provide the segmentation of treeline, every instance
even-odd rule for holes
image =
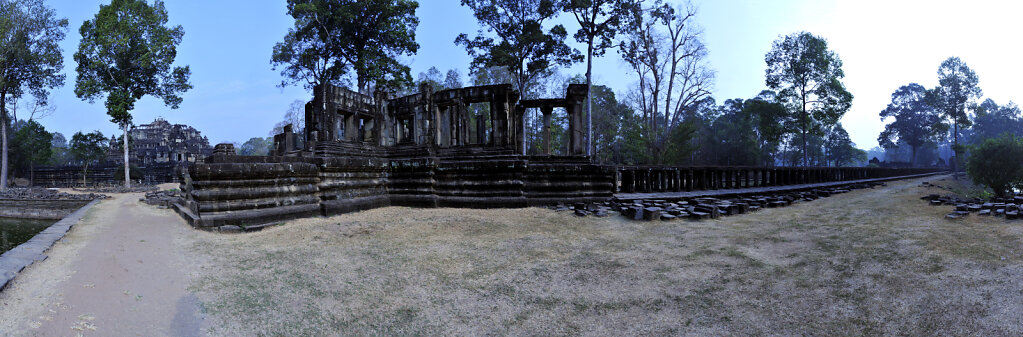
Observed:
[[[590,153],[598,162],[625,164],[721,165],[847,165],[866,162],[864,151],[857,150],[838,121],[849,108],[853,97],[842,85],[842,62],[822,38],[803,32],[781,37],[766,56],[765,91],[756,97],[729,99],[720,104],[712,98],[714,71],[710,68],[701,28],[695,22],[698,10],[689,3],[677,5],[657,0],[516,0],[463,0],[460,4],[472,10],[481,30],[459,35],[453,40],[472,57],[467,82],[456,69],[443,72],[433,67],[413,80],[408,66],[396,61],[419,50],[415,37],[417,1],[405,0],[344,1],[288,0],[288,12],[296,22],[273,51],[272,62],[285,79],[280,85],[302,85],[310,89],[321,83],[348,86],[362,92],[384,90],[399,93],[415,92],[423,82],[437,90],[468,85],[511,83],[524,98],[561,97],[567,83],[592,83],[592,58],[615,52],[628,66],[636,83],[622,98],[605,86],[593,85],[587,103]],[[540,113],[530,110],[526,116],[526,153],[541,154]],[[552,126],[554,154],[564,153],[566,115],[556,110]],[[558,71],[579,62],[587,62],[587,73],[567,78]],[[573,18],[579,27],[574,33],[557,21],[560,16]],[[577,51],[566,43],[569,36],[586,48]],[[265,142],[252,139],[252,147]]]
[[[69,141],[62,133],[47,131],[44,126],[32,119],[26,120],[19,119],[15,122],[6,124],[6,129],[11,131],[11,145],[8,150],[10,159],[9,165],[10,173],[14,176],[28,179],[32,179],[32,171],[34,167],[47,165],[54,166],[76,165],[81,166],[89,166],[101,163],[107,158],[110,139],[105,137],[99,130],[89,133],[76,132]]]
[[[947,144],[953,153],[948,164],[961,169],[974,146],[980,145],[989,139],[1004,135],[1023,136],[1023,117],[1018,106],[1012,102],[1001,105],[989,98],[980,101],[983,95],[977,75],[967,64],[957,57],[950,57],[941,64],[937,72],[939,85],[929,89],[915,82],[899,87],[892,95],[890,104],[880,113],[881,120],[889,122],[877,138],[883,148],[890,150],[905,148],[909,150],[902,160],[916,166],[946,162],[937,153],[940,145]]]
[[[102,99],[111,121],[122,129],[123,153],[125,159],[129,157],[129,130],[133,123],[131,113],[136,102],[147,95],[162,99],[166,105],[175,110],[182,102],[181,94],[191,89],[189,66],[172,66],[177,54],[176,48],[185,34],[181,26],[167,27],[168,14],[163,1],[129,0],[116,0],[100,6],[94,17],[83,22],[78,31],[82,35],[74,59],[76,63],[75,96],[91,103]],[[0,158],[0,191],[7,188],[9,175],[25,176],[25,167],[47,162],[64,163],[72,161],[65,155],[59,155],[59,160],[52,159],[53,153],[66,154],[69,149],[72,159],[86,165],[100,160],[108,154],[102,147],[108,142],[101,134],[74,134],[70,145],[54,144],[54,137],[30,117],[24,125],[18,125],[16,102],[29,95],[35,99],[32,109],[53,109],[48,103],[49,90],[63,86],[66,76],[62,73],[64,56],[59,43],[65,38],[68,28],[68,20],[60,17],[42,0],[0,0],[0,113],[0,139],[2,151]],[[130,185],[129,161],[125,160],[123,174],[126,187]],[[89,143],[90,149],[75,152],[76,140]],[[13,164],[14,172],[9,172],[9,162]],[[10,138],[9,131],[14,131],[14,139]],[[27,136],[18,139],[19,132]]]

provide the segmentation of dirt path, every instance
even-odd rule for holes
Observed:
[[[141,193],[117,195],[96,205],[62,242],[57,243],[50,251],[50,258],[29,268],[0,297],[4,313],[0,315],[0,329],[26,335],[53,336],[192,336],[201,335],[203,319],[199,314],[199,301],[186,288],[194,274],[192,266],[184,255],[183,242],[194,235],[186,224],[171,211],[156,209],[138,202]]]

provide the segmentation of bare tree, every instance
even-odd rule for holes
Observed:
[[[639,77],[640,103],[650,151],[654,162],[661,163],[666,153],[671,147],[666,145],[675,127],[681,123],[684,111],[710,96],[714,73],[709,67],[707,60],[708,52],[702,40],[702,30],[693,22],[697,10],[690,4],[679,7],[659,3],[652,8],[634,10],[631,28],[619,46],[619,51],[622,57]]]

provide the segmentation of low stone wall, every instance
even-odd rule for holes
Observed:
[[[124,182],[113,178],[118,171],[123,169],[122,165],[95,165],[88,167],[87,172],[83,166],[57,166],[37,167],[33,169],[33,185],[41,187],[66,187],[81,186],[83,182],[83,170],[86,175],[84,182],[90,185],[105,185],[120,184]],[[137,168],[142,172],[142,184],[156,184],[180,182],[178,171],[182,167],[175,163],[160,163]]]
[[[55,220],[63,218],[90,202],[89,200],[35,200],[13,199],[0,199],[0,217],[32,219],[48,219]]]
[[[647,193],[691,191],[795,185],[893,177],[939,172],[944,169],[932,168],[887,168],[865,167],[675,167],[653,166],[624,166],[619,168],[615,183],[615,191],[623,193]]]

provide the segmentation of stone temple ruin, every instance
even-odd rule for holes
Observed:
[[[158,117],[151,123],[134,126],[129,130],[131,150],[129,154],[133,165],[142,166],[164,163],[190,163],[201,162],[212,153],[212,148],[209,144],[209,140],[193,127],[182,124],[172,124],[162,118]],[[123,165],[124,160],[122,147],[123,141],[119,136],[113,135],[109,145],[109,153],[107,161],[114,164]]]
[[[181,124],[172,124],[166,120],[158,117],[152,123],[133,126],[129,131],[130,147],[129,156],[130,164],[138,168],[142,176],[142,182],[146,184],[180,182],[177,172],[183,167],[197,162],[201,163],[213,151],[208,139],[192,126]],[[121,136],[114,134],[110,140],[106,159],[102,162],[91,165],[86,172],[88,174],[87,181],[91,184],[111,185],[124,182],[115,178],[123,168],[124,159]],[[42,166],[33,168],[34,183],[36,186],[55,187],[74,186],[83,182],[83,165],[67,165],[65,166]]]
[[[314,100],[306,105],[305,132],[301,135],[293,134],[291,126],[274,138],[274,155],[263,157],[236,156],[229,144],[218,145],[212,156],[183,172],[182,191],[185,197],[174,207],[193,225],[200,227],[262,223],[307,216],[336,214],[390,205],[426,207],[520,207],[575,201],[606,200],[613,195],[615,171],[613,167],[593,165],[584,154],[582,107],[586,94],[585,85],[571,85],[564,98],[520,101],[518,92],[507,84],[434,91],[425,85],[420,93],[391,99],[380,93],[372,97],[328,84],[315,88]],[[527,108],[539,108],[548,117],[555,106],[565,108],[569,116],[569,156],[524,156],[523,116]],[[550,151],[550,127],[545,127],[545,150]],[[305,137],[304,149],[294,148],[298,137]]]
[[[217,144],[212,155],[182,171],[181,197],[172,205],[191,225],[202,228],[229,226],[257,226],[294,218],[337,214],[386,206],[493,208],[608,201],[618,192],[641,193],[760,187],[883,177],[918,173],[911,170],[856,168],[738,168],[611,166],[593,164],[585,153],[583,104],[587,93],[586,85],[569,85],[564,98],[524,99],[508,84],[434,91],[428,86],[422,86],[419,93],[395,98],[381,92],[371,96],[329,85],[316,86],[313,100],[306,105],[304,134],[295,134],[291,125],[274,137],[274,148],[271,156],[236,156],[232,144]],[[538,109],[543,115],[543,155],[526,155],[524,116],[529,109]],[[552,155],[551,115],[555,108],[564,108],[568,118],[566,149],[559,155]],[[301,136],[303,147],[296,148]]]

